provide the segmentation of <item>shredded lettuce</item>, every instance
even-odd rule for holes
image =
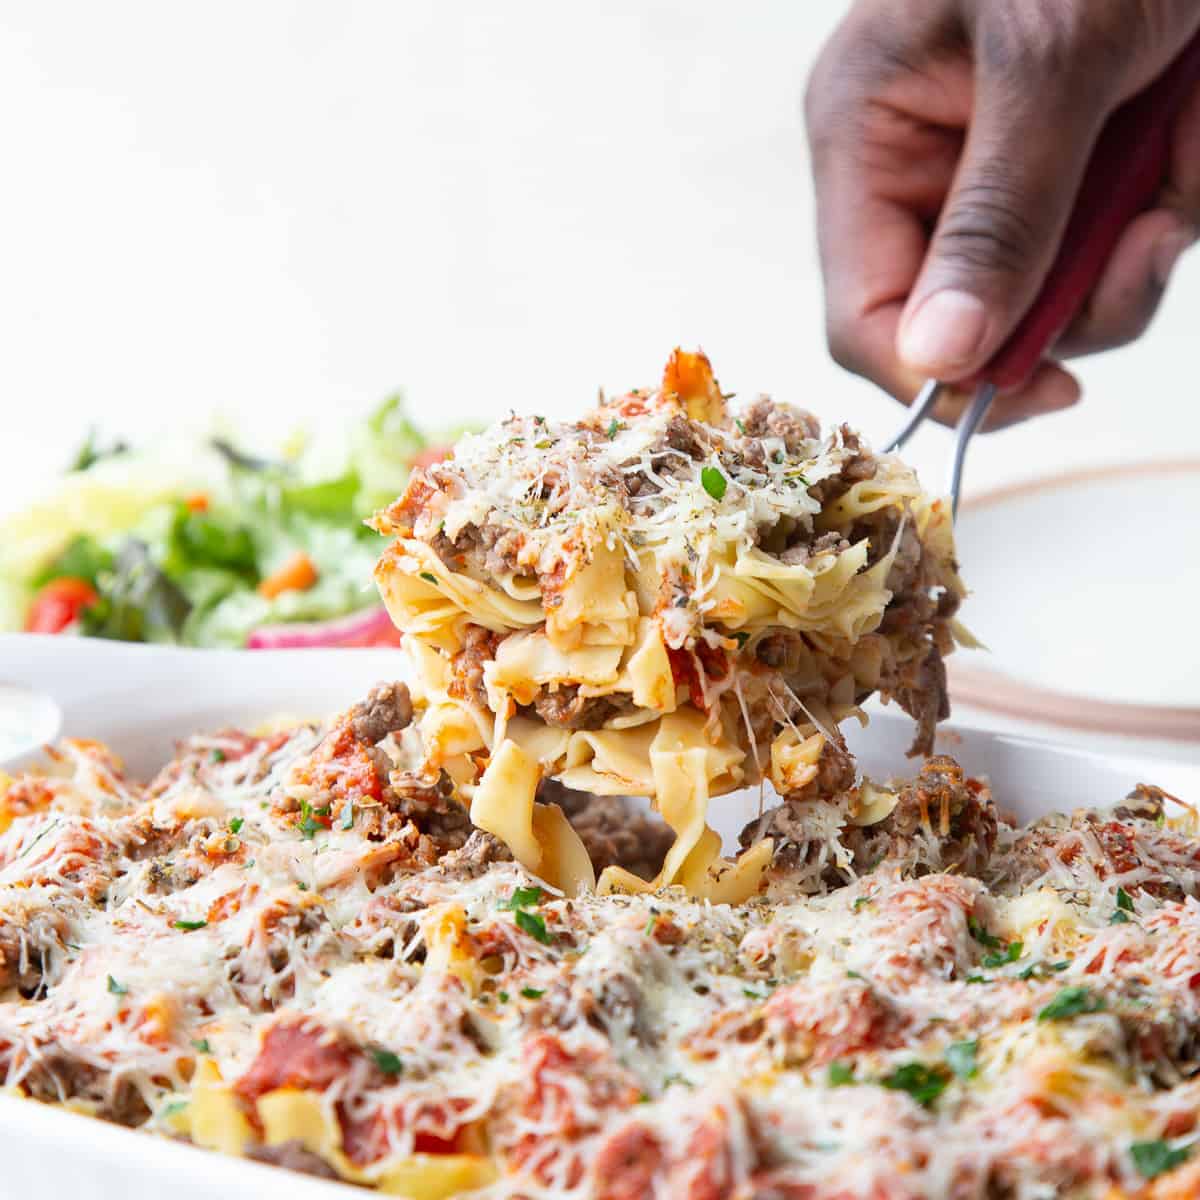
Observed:
[[[458,429],[431,438],[410,419],[400,394],[389,396],[349,433],[334,462],[325,443],[291,457],[263,457],[240,450],[229,438],[212,438],[199,445],[130,449],[122,443],[100,449],[93,434],[54,494],[0,526],[0,629],[19,629],[36,591],[53,579],[70,576],[88,580],[101,600],[83,615],[81,632],[95,636],[207,646],[241,646],[260,625],[338,618],[375,604],[370,572],[379,550],[378,539],[363,521],[403,491],[416,454],[457,439]],[[298,551],[309,555],[319,574],[313,587],[266,599],[256,586]]]

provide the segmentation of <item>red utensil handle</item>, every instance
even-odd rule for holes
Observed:
[[[1199,34],[1153,85],[1116,111],[1103,129],[1083,180],[1075,210],[1045,286],[1017,329],[980,375],[980,379],[1003,390],[1023,386],[1079,312],[1101,276],[1122,234],[1134,219],[1152,207],[1162,187],[1168,167],[1174,122],[1200,79],[1200,38]]]

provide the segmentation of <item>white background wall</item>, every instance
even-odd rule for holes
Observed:
[[[12,506],[68,453],[89,421],[137,435],[227,411],[268,432],[329,411],[354,412],[400,383],[430,422],[514,406],[566,412],[597,389],[651,382],[674,343],[703,345],[728,389],[771,392],[883,432],[897,417],[886,399],[843,374],[826,358],[799,100],[808,64],[845,7],[841,0],[693,0],[689,3],[437,0],[218,0],[198,6],[147,0],[4,0],[0,19],[0,417],[0,509]],[[1059,463],[1119,459],[1200,444],[1193,346],[1200,273],[1192,263],[1155,335],[1138,349],[1089,364],[1087,407],[981,444],[971,467],[977,485]],[[931,433],[917,449],[918,461],[941,465],[943,438]]]

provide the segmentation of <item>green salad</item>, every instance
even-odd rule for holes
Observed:
[[[336,465],[319,459],[313,448],[269,459],[250,454],[223,438],[136,450],[121,444],[101,447],[90,437],[71,467],[48,497],[0,523],[0,630],[87,636],[203,647],[368,645],[393,642],[396,635],[377,601],[371,575],[380,540],[362,521],[402,492],[413,464],[438,459],[462,431],[448,430],[434,439],[413,425],[399,396],[390,397],[349,433]]]

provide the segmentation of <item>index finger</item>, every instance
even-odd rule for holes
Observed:
[[[908,404],[920,389],[922,379],[901,363],[896,352],[896,336],[905,302],[920,271],[929,242],[925,226],[911,206],[875,193],[872,179],[858,160],[859,149],[834,143],[814,154],[814,181],[816,192],[819,252],[825,289],[827,339],[832,355],[841,366],[868,379]]]
[[[814,140],[813,162],[821,262],[825,285],[827,337],[832,355],[840,365],[869,380],[907,405],[917,394],[925,380],[902,363],[897,348],[897,334],[908,297],[924,263],[930,245],[930,229],[955,170],[961,141],[948,130],[932,127],[921,130],[913,119],[894,114],[892,120],[908,123],[901,140],[910,144],[907,164],[895,161],[892,149],[872,149],[870,138],[848,145],[846,125]],[[1057,365],[1046,363],[1022,391],[997,398],[983,430],[1000,429],[1036,414],[1059,410],[1078,401],[1078,382]],[[934,418],[947,425],[957,422],[968,396],[948,389],[934,410]],[[910,153],[920,141],[923,154]]]

